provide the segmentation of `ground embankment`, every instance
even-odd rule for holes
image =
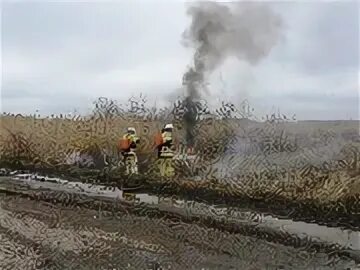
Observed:
[[[123,188],[125,182],[129,192],[145,192],[156,195],[182,198],[211,204],[244,207],[257,211],[270,214],[279,218],[288,218],[338,227],[360,230],[360,199],[359,185],[360,181],[359,176],[348,177],[339,184],[335,182],[332,185],[330,181],[318,185],[317,190],[309,189],[310,194],[307,194],[297,186],[292,187],[288,184],[279,182],[254,184],[250,182],[244,182],[231,186],[213,181],[199,181],[180,179],[167,179],[146,177],[126,180],[108,178],[96,181],[96,173],[87,171],[83,176],[78,178],[75,174],[71,177],[63,177],[65,179],[76,182],[80,181],[84,183],[97,184],[101,183],[110,188],[116,187]],[[82,174],[77,170],[77,175]],[[41,177],[37,180],[42,181]]]

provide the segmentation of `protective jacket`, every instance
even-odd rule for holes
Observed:
[[[162,134],[163,143],[159,146],[158,151],[158,157],[161,158],[170,158],[174,156],[174,146],[173,141],[172,132],[167,131],[163,131]]]

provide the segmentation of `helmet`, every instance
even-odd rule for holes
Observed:
[[[163,129],[162,132],[172,132],[173,128],[173,125],[171,124],[166,124]]]
[[[135,128],[131,127],[128,127],[127,130],[128,133],[132,134],[136,134],[136,132]]]
[[[173,124],[166,124],[164,128],[165,129],[173,129]]]

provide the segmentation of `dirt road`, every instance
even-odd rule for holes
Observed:
[[[353,261],[335,256],[331,256],[304,249],[297,249],[272,243],[252,237],[248,237],[214,229],[196,224],[188,224],[168,219],[153,218],[91,210],[83,208],[69,207],[28,199],[15,195],[6,195],[0,194],[0,269],[183,269],[341,269],[357,269]]]

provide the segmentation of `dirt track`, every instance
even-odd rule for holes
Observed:
[[[330,258],[326,255],[293,248],[271,243],[251,237],[247,237],[213,229],[194,224],[187,224],[177,221],[106,212],[80,208],[64,207],[60,205],[25,199],[15,195],[9,197],[2,194],[0,198],[0,269],[348,269],[355,269],[355,263],[335,256]]]

